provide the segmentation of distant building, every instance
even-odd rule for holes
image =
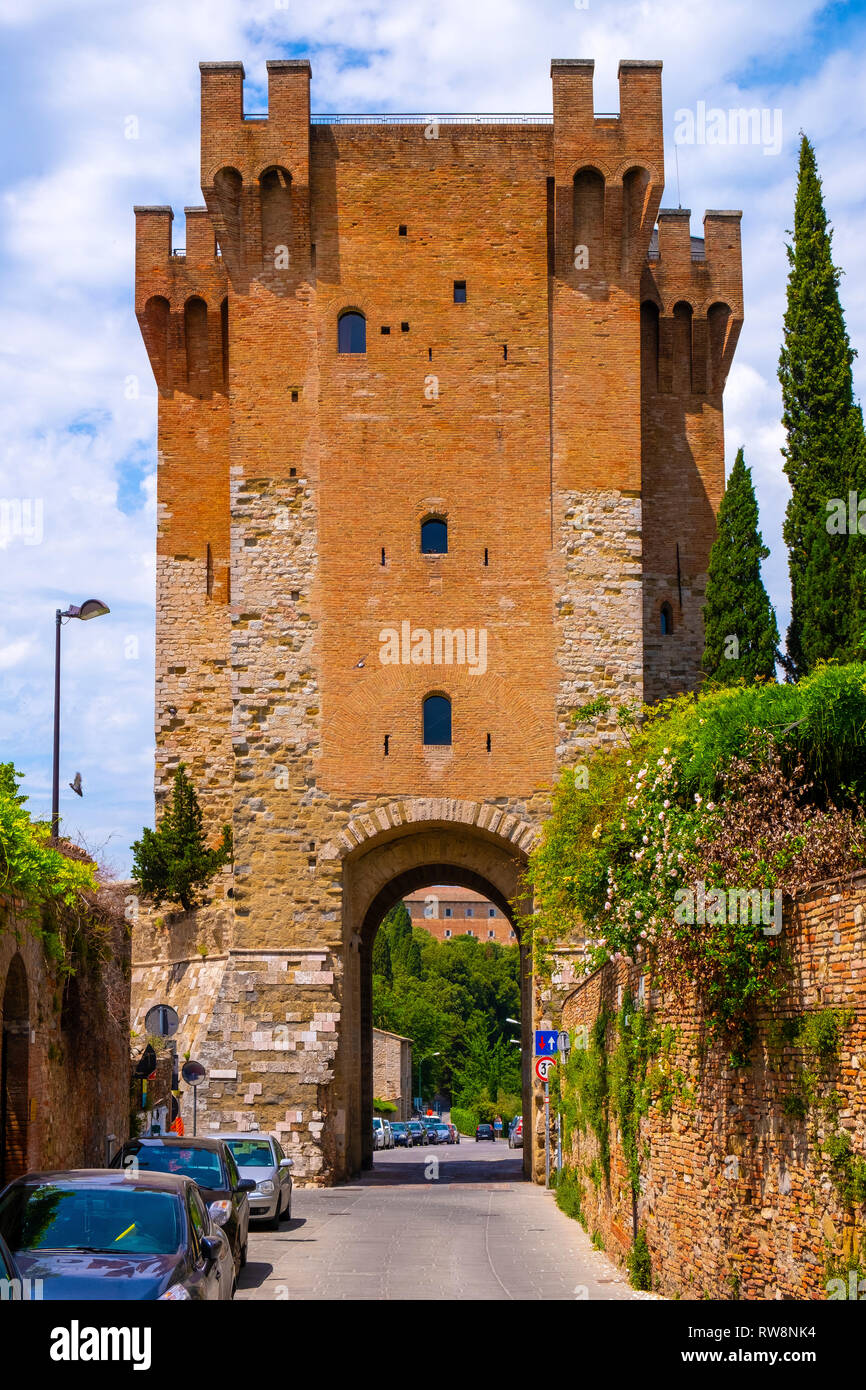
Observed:
[[[408,894],[404,901],[413,923],[422,927],[438,939],[445,940],[461,935],[472,935],[483,941],[495,941],[504,945],[517,945],[517,937],[509,920],[497,906],[477,892],[459,887],[438,885]]]
[[[411,1117],[412,1077],[412,1045],[410,1039],[384,1030],[373,1028],[373,1098],[392,1101],[398,1106],[391,1118],[398,1120],[407,1120]]]

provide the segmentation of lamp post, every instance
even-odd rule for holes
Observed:
[[[421,1088],[422,1070],[423,1061],[433,1057],[441,1055],[441,1051],[437,1051],[430,1054],[427,1054],[419,1059],[418,1066],[418,1098],[421,1100],[423,1109],[423,1096]]]
[[[56,841],[59,831],[59,752],[60,730],[60,632],[63,619],[77,618],[85,621],[110,612],[108,606],[98,599],[88,599],[81,606],[71,605],[66,611],[56,610],[55,621],[54,721],[53,730],[52,820],[51,818],[52,838]]]

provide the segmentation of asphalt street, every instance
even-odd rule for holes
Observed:
[[[251,1226],[248,1262],[240,1277],[238,1299],[435,1300],[624,1300],[650,1297],[631,1290],[623,1273],[595,1248],[579,1225],[559,1211],[552,1195],[522,1179],[521,1152],[509,1150],[505,1142],[479,1143],[464,1138],[460,1145],[378,1152],[372,1170],[354,1184],[324,1189],[294,1189],[292,1220],[273,1232]]]

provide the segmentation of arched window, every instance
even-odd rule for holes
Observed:
[[[446,554],[448,549],[447,528],[447,521],[443,518],[429,518],[421,523],[421,554]]]
[[[338,352],[342,354],[364,354],[366,350],[366,322],[363,315],[355,311],[348,311],[341,315],[338,322]]]
[[[451,702],[447,697],[440,695],[431,695],[425,698],[423,706],[423,742],[425,746],[435,746],[452,745],[451,717]]]
[[[210,395],[208,310],[205,301],[196,295],[187,300],[184,309],[184,327],[187,375],[187,390],[190,395],[201,398]]]
[[[661,606],[660,613],[660,631],[662,635],[670,635],[673,631],[673,614],[671,606],[668,602],[664,602]]]

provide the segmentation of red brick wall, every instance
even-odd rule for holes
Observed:
[[[31,1170],[99,1166],[104,1164],[106,1135],[114,1134],[118,1144],[127,1137],[129,1120],[129,936],[125,922],[117,920],[112,931],[112,958],[97,972],[80,971],[65,984],[56,966],[47,959],[41,941],[33,936],[8,900],[0,900],[0,1005],[2,1009],[11,962],[18,956],[26,976],[27,1017],[22,1036],[29,1037],[26,1070],[17,1064],[10,1079],[22,1098],[26,1125],[26,1167]]]
[[[640,1125],[641,1191],[635,1210],[617,1123],[610,1121],[610,1181],[597,1188],[585,1171],[599,1150],[593,1134],[574,1135],[570,1159],[581,1170],[587,1228],[601,1230],[609,1252],[621,1259],[631,1243],[634,1215],[645,1231],[651,1253],[654,1287],[669,1296],[752,1299],[826,1298],[827,1259],[853,1264],[866,1228],[866,1210],[846,1211],[831,1183],[821,1145],[829,1132],[827,1118],[816,1108],[805,1122],[785,1115],[780,1101],[793,1087],[803,1054],[772,1039],[768,1017],[759,1018],[748,1067],[732,1069],[727,1051],[701,1047],[707,1036],[706,1022],[692,998],[672,990],[660,997],[643,981],[658,1026],[677,1029],[669,1070],[681,1069],[686,1082],[667,1117],[654,1106]],[[785,909],[783,931],[791,959],[791,987],[777,1018],[830,1008],[854,1011],[831,1081],[840,1098],[838,1122],[861,1157],[866,1151],[866,1116],[863,1063],[866,1052],[866,874],[849,880],[817,886]],[[569,995],[563,1009],[563,1027],[591,1027],[601,1008],[618,1009],[624,989],[638,999],[642,971],[623,962],[606,966]]]

